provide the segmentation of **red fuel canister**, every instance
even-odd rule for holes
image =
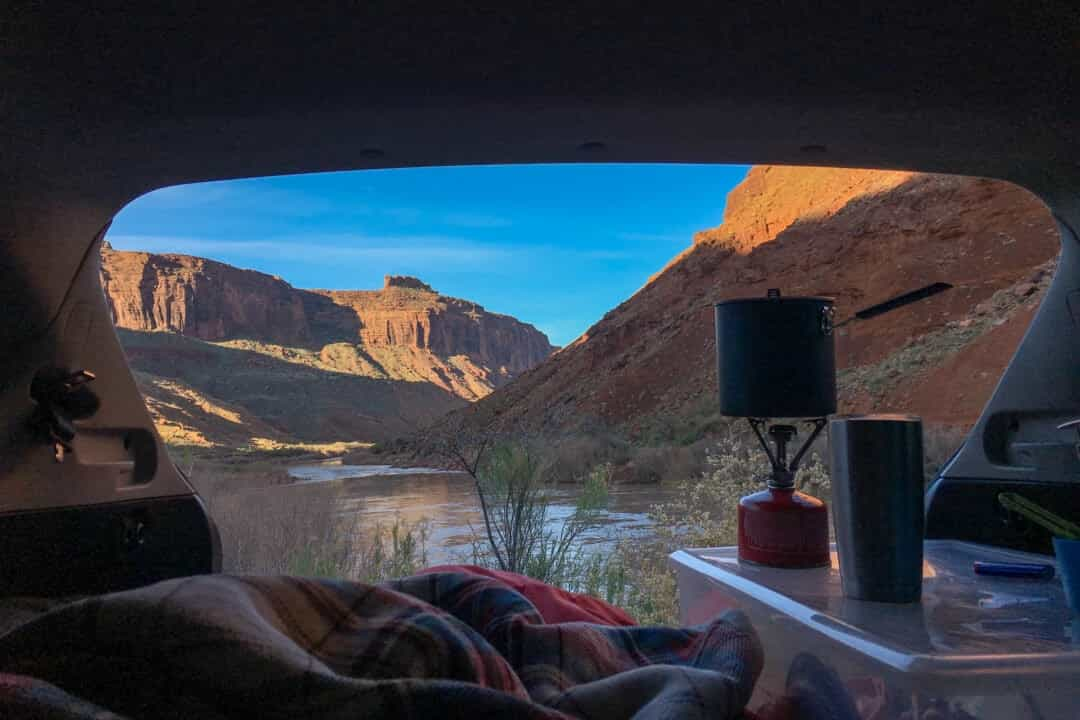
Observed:
[[[828,516],[825,502],[795,490],[791,487],[770,487],[765,490],[741,498],[738,509],[738,556],[740,560],[770,566],[788,568],[807,568],[827,566],[830,562],[828,539]]]

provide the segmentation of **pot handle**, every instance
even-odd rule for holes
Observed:
[[[822,307],[821,312],[821,330],[824,336],[828,336],[832,335],[835,325],[835,307],[829,304]]]

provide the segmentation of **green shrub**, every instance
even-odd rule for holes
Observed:
[[[620,465],[631,459],[634,449],[627,440],[612,432],[593,429],[547,439],[542,454],[540,472],[547,482],[561,484],[581,482],[593,468],[603,464]]]
[[[654,537],[646,542],[637,539],[622,541],[610,557],[596,561],[599,567],[589,568],[589,587],[602,589],[608,599],[624,608],[643,624],[677,624],[678,610],[676,579],[668,560],[670,553],[679,548],[733,545],[737,542],[737,504],[742,496],[763,489],[770,467],[756,440],[746,434],[731,430],[718,441],[707,455],[707,472],[682,480],[672,500],[654,507],[650,514],[654,524]],[[797,487],[804,492],[824,499],[831,490],[829,473],[818,453],[812,451],[804,461],[796,477]]]
[[[353,561],[348,577],[365,582],[374,583],[415,574],[428,565],[427,542],[430,535],[430,525],[425,519],[411,526],[396,517],[388,530],[376,525],[374,538],[366,543],[356,544],[353,549]]]
[[[584,550],[580,542],[582,535],[598,521],[600,513],[607,503],[611,466],[605,463],[598,465],[585,475],[581,492],[571,516],[554,527],[549,523],[551,504],[551,484],[543,475],[538,454],[527,442],[496,444],[478,463],[474,477],[483,515],[484,542],[474,544],[473,558],[476,563],[526,575],[546,582],[564,586],[572,583],[583,560]]]
[[[396,517],[391,526],[362,527],[357,516],[340,512],[341,489],[331,484],[303,484],[280,486],[278,472],[268,473],[253,465],[244,472],[219,474],[205,465],[191,471],[191,477],[219,530],[222,544],[223,568],[226,572],[248,574],[292,574],[377,582],[417,572],[427,565],[427,541],[430,535],[429,523],[425,520],[411,525]],[[238,487],[230,487],[229,480],[235,481]]]

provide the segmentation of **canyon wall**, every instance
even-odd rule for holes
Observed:
[[[546,359],[555,350],[541,331],[512,317],[489,312],[476,303],[441,295],[418,278],[386,276],[383,289],[367,291],[298,290],[280,278],[197,257],[120,251],[103,247],[101,282],[130,365],[160,432],[171,444],[222,447],[266,447],[294,442],[375,442],[426,424],[449,411],[479,399]]]
[[[984,179],[903,172],[756,165],[728,196],[722,225],[697,233],[688,247],[637,291],[564,349],[502,389],[446,419],[449,426],[485,427],[491,423],[559,430],[587,421],[637,430],[715,409],[716,378],[713,304],[728,298],[765,295],[768,288],[780,288],[785,295],[823,295],[835,298],[838,322],[850,318],[856,311],[934,282],[953,285],[944,293],[869,320],[853,322],[839,331],[836,339],[841,412],[903,411],[921,414],[928,422],[965,426],[974,421],[1007,364],[1050,279],[1061,241],[1048,209],[1029,192],[1008,183]]]
[[[210,342],[245,339],[286,346],[321,347],[335,343],[352,343],[365,349],[392,348],[420,351],[444,360],[460,355],[483,371],[494,388],[546,359],[554,349],[541,331],[510,316],[489,312],[477,303],[441,295],[419,279],[403,276],[386,276],[381,290],[301,290],[293,287],[280,278],[197,257],[120,251],[106,247],[102,252],[102,284],[117,327],[137,331],[166,331]]]

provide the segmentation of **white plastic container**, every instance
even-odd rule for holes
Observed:
[[[746,611],[761,637],[765,652],[765,666],[749,707],[764,720],[790,712],[791,696],[799,696],[804,712],[810,707],[829,707],[835,718],[857,717],[866,720],[959,720],[1080,719],[1080,621],[1068,610],[1059,578],[1040,580],[980,576],[973,573],[973,561],[1054,563],[1052,558],[956,541],[934,540],[925,542],[922,601],[904,606],[853,600],[843,597],[835,552],[829,569],[788,570],[738,563],[735,548],[693,549],[675,552],[670,558],[677,571],[682,622],[691,625],[704,622],[731,606]]]

